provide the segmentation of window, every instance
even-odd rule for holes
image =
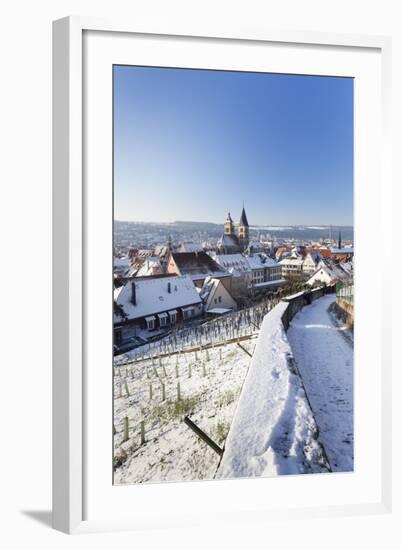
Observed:
[[[177,320],[177,313],[175,312],[170,312],[169,315],[170,319],[170,323],[173,324],[175,324]]]
[[[222,299],[220,295],[218,298],[219,303],[221,303]]]
[[[190,318],[193,314],[193,309],[191,308],[189,309],[182,309],[183,315],[184,320]]]
[[[155,326],[155,322],[153,318],[152,320],[147,320],[147,326],[148,330],[153,330]]]

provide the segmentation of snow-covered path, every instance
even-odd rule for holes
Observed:
[[[335,295],[327,295],[305,307],[295,316],[290,325],[287,335],[313,411],[320,431],[319,439],[324,445],[331,467],[333,471],[353,471],[353,350],[352,345],[342,332],[346,327],[336,325],[328,309],[335,300]]]

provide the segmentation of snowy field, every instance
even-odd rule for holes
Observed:
[[[166,356],[140,359],[136,362],[115,367],[114,390],[114,482],[118,484],[146,482],[210,479],[214,477],[221,457],[196,435],[182,420],[187,415],[222,448],[224,444],[251,358],[236,342],[194,351],[172,353]],[[240,344],[252,354],[258,336],[256,332],[241,340]]]
[[[162,340],[115,358],[114,373],[114,482],[118,484],[236,477],[263,476],[334,471],[349,471],[353,469],[353,356],[352,341],[346,330],[329,309],[335,300],[335,295],[327,295],[304,307],[294,318],[286,334],[280,319],[288,304],[268,302],[198,326],[188,327],[167,336]],[[191,430],[182,420],[186,415],[225,451],[222,458]]]
[[[327,295],[305,307],[295,316],[290,325],[287,335],[313,411],[320,431],[319,438],[323,444],[333,471],[353,471],[353,353],[352,340],[347,333],[346,327],[335,320],[333,314],[329,309],[335,301],[335,295]]]

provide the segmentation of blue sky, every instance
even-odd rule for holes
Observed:
[[[116,66],[114,70],[114,207],[116,220],[169,222],[179,220],[223,222],[229,209],[235,221],[239,216],[244,201],[250,224],[314,224],[353,225],[353,79],[275,74]]]

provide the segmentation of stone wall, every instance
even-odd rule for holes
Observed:
[[[353,327],[354,319],[354,309],[353,304],[346,300],[339,297],[337,297],[336,302],[336,310],[339,317],[343,319],[348,326]]]
[[[312,303],[312,302],[326,294],[335,293],[335,284],[330,286],[324,287],[312,290],[308,290],[300,292],[291,296],[283,298],[282,301],[288,303],[288,306],[284,313],[282,317],[282,321],[284,326],[285,331],[287,331],[290,323],[293,318],[304,306]]]

